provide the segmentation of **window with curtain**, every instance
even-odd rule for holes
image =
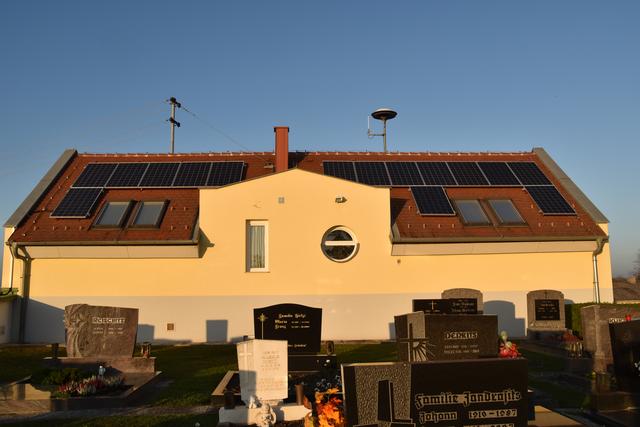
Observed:
[[[264,272],[268,271],[268,225],[267,221],[257,221],[253,220],[248,222],[247,227],[247,271],[252,272]]]

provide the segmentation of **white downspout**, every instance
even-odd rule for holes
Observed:
[[[602,253],[606,239],[601,238],[596,240],[597,248],[592,252],[593,266],[593,288],[594,295],[593,295],[595,303],[600,303],[599,275],[598,271],[598,267],[597,256]]]

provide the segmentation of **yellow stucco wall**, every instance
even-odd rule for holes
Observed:
[[[36,259],[32,261],[30,281],[30,298],[44,300],[49,297],[70,297],[89,300],[94,297],[245,296],[249,297],[302,295],[405,294],[408,298],[456,287],[476,288],[497,298],[511,298],[517,291],[516,312],[523,317],[526,313],[525,293],[535,289],[558,289],[568,293],[567,297],[586,301],[591,297],[593,277],[591,252],[518,253],[508,254],[412,256],[391,256],[389,191],[295,169],[218,189],[201,189],[199,223],[203,236],[203,257],[187,259]],[[251,273],[245,271],[246,226],[247,220],[267,220],[269,225],[269,272]],[[347,263],[336,263],[326,258],[320,248],[323,233],[335,225],[346,226],[354,232],[359,242],[359,253]],[[602,300],[611,300],[611,270],[608,243],[599,258]],[[5,247],[3,284],[7,281],[8,251]],[[346,197],[346,203],[335,203],[338,196]],[[21,268],[15,268],[16,279],[20,282]],[[248,300],[242,310],[255,306]]]

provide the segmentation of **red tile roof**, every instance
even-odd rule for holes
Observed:
[[[142,154],[78,154],[73,158],[30,213],[25,217],[9,240],[13,242],[36,244],[45,242],[65,244],[82,243],[172,243],[193,241],[198,215],[198,189],[169,188],[159,189],[107,189],[89,219],[53,218],[49,216],[89,162],[144,162],[241,161],[246,163],[245,180],[273,173],[274,153],[268,152],[239,153]],[[496,240],[509,239],[556,239],[604,237],[605,234],[534,152],[492,153],[442,153],[312,152],[306,153],[296,152],[289,154],[290,163],[301,169],[323,174],[322,162],[326,160],[447,161],[534,161],[576,211],[576,215],[542,215],[525,189],[513,187],[449,187],[445,190],[451,199],[462,198],[483,199],[510,198],[528,225],[522,226],[465,226],[457,216],[421,216],[407,187],[392,187],[390,204],[396,239],[449,239],[453,240],[476,239]],[[169,200],[169,206],[159,229],[106,229],[92,227],[96,215],[107,201],[150,200]]]

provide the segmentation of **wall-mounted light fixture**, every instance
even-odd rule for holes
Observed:
[[[345,203],[347,200],[347,198],[343,196],[336,196],[335,201],[337,203]]]

